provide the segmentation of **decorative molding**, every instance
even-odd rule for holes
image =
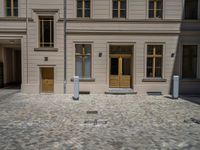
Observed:
[[[43,48],[34,48],[34,51],[39,52],[57,52],[58,50],[58,48],[44,47],[45,48],[41,47]]]

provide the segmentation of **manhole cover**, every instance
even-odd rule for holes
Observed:
[[[98,114],[98,111],[88,111],[85,113],[90,114]]]

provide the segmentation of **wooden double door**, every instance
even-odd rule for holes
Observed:
[[[44,93],[53,93],[54,91],[54,68],[41,68],[41,92]]]
[[[127,54],[112,54],[114,55],[110,55],[110,88],[131,88],[132,73],[131,65],[132,67],[132,59],[131,55]]]

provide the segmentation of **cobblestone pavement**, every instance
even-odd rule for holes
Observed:
[[[117,96],[111,95],[81,95],[80,101],[73,101],[70,95],[29,95],[18,93],[18,91],[0,91],[0,150],[27,150],[31,149],[42,150],[118,150],[147,149],[189,149],[200,150],[200,125],[198,119],[200,120],[200,105],[181,99],[175,100],[162,96],[128,95]]]

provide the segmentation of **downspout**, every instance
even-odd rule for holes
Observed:
[[[67,37],[66,31],[67,21],[66,20],[67,16],[66,12],[67,14],[66,8],[67,10],[66,6],[67,4],[67,0],[64,0],[64,94],[66,94],[66,90],[67,78],[67,69],[66,71],[67,67],[67,60],[66,62],[67,56],[67,51],[66,42],[67,38],[66,35]]]
[[[26,61],[27,73],[26,80],[27,78],[26,83],[28,84],[29,83],[28,78],[28,66],[29,68],[28,63],[28,0],[26,0]]]

